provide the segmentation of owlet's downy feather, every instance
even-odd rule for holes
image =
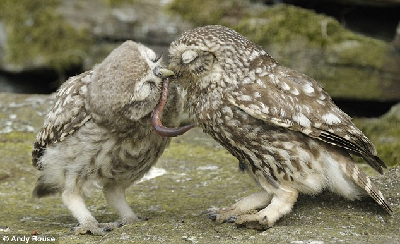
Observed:
[[[90,233],[100,235],[120,224],[128,224],[139,220],[126,201],[125,196],[125,189],[145,174],[156,162],[171,139],[156,135],[150,125],[150,116],[159,99],[163,79],[174,74],[170,71],[161,67],[161,61],[151,49],[132,41],[127,41],[113,51],[106,59],[91,70],[70,78],[59,89],[54,105],[45,120],[43,128],[38,133],[32,154],[34,166],[42,171],[33,193],[34,197],[41,197],[60,192],[64,203],[79,222],[79,226],[74,229],[76,233]],[[84,196],[95,185],[101,187],[109,205],[118,212],[122,222],[101,224],[91,214],[85,205]],[[178,87],[172,87],[163,118],[165,124],[172,127],[178,126],[183,104]]]
[[[349,154],[353,154],[361,157],[380,173],[386,166],[378,157],[375,148],[368,138],[352,123],[351,118],[338,108],[327,94],[316,81],[305,75],[280,65],[262,49],[235,31],[224,26],[207,26],[188,31],[171,44],[169,51],[170,67],[178,76],[178,81],[187,91],[187,105],[189,113],[200,127],[222,145],[239,160],[240,167],[246,170],[264,190],[252,195],[227,208],[209,212],[210,216],[221,222],[233,222],[253,228],[266,228],[273,225],[279,218],[290,212],[297,199],[299,192],[313,195],[327,189],[351,200],[359,199],[365,195],[369,195],[388,212],[393,212],[382,194],[372,182],[369,177],[358,168]]]

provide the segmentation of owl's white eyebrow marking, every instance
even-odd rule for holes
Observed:
[[[187,64],[191,62],[196,59],[199,55],[196,51],[190,50],[188,50],[181,54],[182,62],[185,64]]]

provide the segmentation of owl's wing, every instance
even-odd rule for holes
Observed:
[[[55,103],[45,119],[43,127],[38,133],[36,137],[36,141],[34,143],[32,153],[32,164],[41,171],[42,167],[39,160],[47,146],[65,140],[70,135],[74,133],[81,126],[91,119],[90,115],[85,111],[85,98],[87,90],[87,83],[90,82],[92,72],[89,71],[70,78],[60,87],[56,96]]]
[[[257,69],[253,74],[255,78],[255,82],[251,81],[252,79],[245,80],[239,84],[238,88],[226,95],[227,100],[235,106],[256,118],[272,124],[292,130],[301,132],[309,136],[320,140],[346,149],[352,153],[362,157],[375,169],[382,174],[382,167],[386,167],[384,163],[380,158],[376,156],[376,149],[367,137],[352,123],[351,118],[336,106],[328,95],[316,81],[305,75],[285,67],[277,65],[273,71],[265,72],[261,69]]]

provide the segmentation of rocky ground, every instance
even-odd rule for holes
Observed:
[[[35,230],[42,234],[54,236],[62,243],[257,243],[400,243],[400,219],[398,215],[400,208],[400,168],[392,167],[382,176],[367,170],[387,198],[395,212],[391,217],[370,200],[351,202],[329,193],[313,197],[301,195],[292,213],[279,220],[275,226],[265,231],[261,231],[239,228],[233,224],[217,224],[200,213],[211,207],[228,206],[241,198],[259,190],[247,175],[239,172],[237,160],[197,128],[173,140],[170,147],[160,159],[151,175],[128,189],[127,197],[130,205],[137,214],[149,220],[119,228],[102,237],[87,235],[75,236],[70,229],[77,223],[63,205],[59,196],[36,200],[31,198],[31,192],[39,173],[30,164],[30,153],[36,132],[42,123],[43,116],[51,104],[52,95],[28,95],[0,94],[0,156],[0,196],[1,200],[0,217],[0,236],[16,234],[29,234]],[[88,207],[100,222],[112,222],[118,217],[107,205],[100,191],[95,191],[87,201]]]

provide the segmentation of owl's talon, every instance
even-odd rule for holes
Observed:
[[[117,228],[123,227],[124,226],[128,224],[126,223],[120,222],[116,222],[115,224]]]
[[[228,223],[232,223],[236,222],[237,218],[237,216],[231,216],[223,222]]]
[[[207,215],[208,218],[214,221],[218,221],[217,220],[219,217],[219,210],[220,212],[219,208],[213,207],[208,209],[207,210],[202,212],[200,215]]]
[[[218,214],[211,214],[207,217],[210,219],[214,221],[216,221],[218,217]]]
[[[211,213],[207,214],[209,219],[210,219],[214,221],[217,219],[218,215],[217,213]]]

